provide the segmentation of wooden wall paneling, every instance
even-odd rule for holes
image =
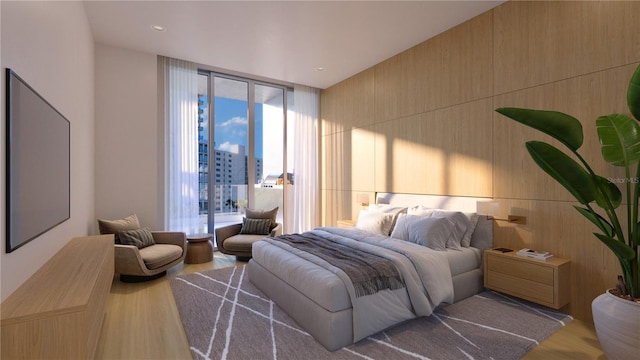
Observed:
[[[364,127],[373,125],[375,121],[375,68],[370,68],[348,79],[344,83],[344,90],[348,95],[343,98],[344,113],[348,114],[347,118],[346,129]]]
[[[492,103],[490,99],[478,101],[395,120],[376,125],[376,146],[375,150],[376,164],[376,191],[391,192],[420,193],[447,195],[492,196],[492,167],[491,130]]]
[[[375,135],[372,128],[355,128],[355,129],[329,135],[322,137],[323,156],[322,167],[322,180],[321,189],[325,190],[358,191],[372,191],[374,187],[374,147]],[[341,206],[341,203],[333,203],[333,206]],[[325,209],[331,209],[328,205]],[[349,199],[348,204],[352,203]]]
[[[375,66],[375,88],[376,110],[376,122],[391,120],[421,113],[426,110],[426,95],[430,82],[426,75],[426,70],[428,66],[424,44],[420,44],[385,61]]]
[[[435,142],[442,139],[431,139],[437,131],[430,129],[433,125],[429,123],[427,113],[420,114],[376,125],[375,152],[375,190],[379,192],[395,192],[441,194],[445,191],[446,180],[444,177],[446,173],[445,165],[446,154]]]
[[[489,98],[479,100],[437,110],[429,113],[430,124],[436,124],[435,131],[427,130],[432,138],[442,138],[443,133],[448,135],[444,139],[452,142],[439,144],[439,148],[443,149],[447,152],[447,157],[445,169],[446,173],[446,195],[489,197],[493,196],[493,158],[492,149],[493,145],[492,130],[493,101]]]
[[[423,43],[425,48],[424,71],[426,72],[427,90],[424,101],[427,111],[464,103],[493,95],[493,79],[492,75],[493,37],[492,12],[486,12]]]
[[[610,114],[615,112],[628,113],[626,102],[626,90],[635,65],[626,66],[540,86],[495,97],[495,107],[521,107],[561,111],[575,117],[582,122],[585,139],[580,152],[590,163],[595,172],[607,177],[623,176],[621,170],[607,164],[602,160],[600,147],[597,137],[595,122],[598,116]],[[513,121],[495,112],[494,133],[496,141],[494,147],[494,155],[496,171],[496,189],[495,196],[507,198],[526,198],[573,201],[570,194],[536,166],[523,145],[528,140],[541,140],[552,144],[564,151],[566,147],[550,137]]]
[[[527,225],[512,224],[502,220],[494,220],[494,245],[500,247],[504,247],[512,249],[529,248],[535,248],[533,237],[533,228],[537,220],[535,214],[531,212],[532,205],[530,200],[520,199],[503,199],[494,197],[494,200],[499,202],[499,209],[500,213],[494,218],[499,219],[507,219],[509,215],[521,215],[527,217]]]
[[[360,207],[355,201],[356,192],[337,190],[321,190],[323,212],[321,226],[336,226],[338,220],[348,219],[352,219],[355,213],[357,219],[357,214],[360,208]]]
[[[640,2],[570,1],[508,2],[494,9],[495,39],[494,47],[495,93],[499,94],[590,73],[640,60],[640,44],[634,35],[640,33],[640,25],[633,14],[640,13]]]
[[[375,120],[375,107],[374,103],[375,99],[374,90],[375,72],[374,68],[370,68],[327,89],[321,91],[321,102],[322,134],[327,135],[351,129],[355,127],[361,127],[372,125]]]
[[[345,132],[345,137],[350,135],[351,149],[350,159],[346,160],[350,163],[350,176],[351,182],[347,184],[343,189],[347,190],[372,191],[374,187],[375,160],[374,155],[374,149],[376,137],[373,126],[364,128],[355,128],[351,131]],[[344,157],[350,156],[345,153]]]
[[[322,165],[323,165],[322,172],[323,179],[321,188],[334,190],[339,189],[350,189],[352,168],[351,167],[352,150],[351,135],[351,131],[344,131],[322,137],[322,144],[324,151]]]

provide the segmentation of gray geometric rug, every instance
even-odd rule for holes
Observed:
[[[259,359],[425,359],[443,360],[454,359],[518,359],[572,319],[568,315],[521,300],[490,291],[485,292],[437,310],[432,316],[413,319],[388,329],[335,352],[329,352],[276,305],[249,282],[245,265],[177,276],[169,280],[194,359],[228,359],[232,360]]]

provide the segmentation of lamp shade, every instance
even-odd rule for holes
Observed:
[[[497,216],[499,213],[499,202],[495,201],[479,201],[478,200],[477,205],[476,213],[479,215],[493,216]]]

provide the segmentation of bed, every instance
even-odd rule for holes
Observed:
[[[417,317],[430,315],[437,307],[462,300],[483,290],[482,251],[492,246],[493,231],[491,221],[482,216],[474,215],[477,201],[490,200],[485,198],[380,193],[376,194],[376,207],[387,209],[405,209],[393,213],[393,224],[388,234],[380,234],[360,229],[345,229],[322,227],[303,233],[301,237],[325,238],[336,244],[391,260],[401,277],[404,286],[387,288],[363,295],[341,268],[334,266],[332,262],[293,247],[283,239],[264,239],[254,244],[252,260],[248,264],[249,280],[277,304],[328,350],[334,351],[401,322]],[[409,219],[417,219],[415,214],[408,214],[406,209],[418,208],[462,212],[472,220],[473,226],[466,234],[468,245],[436,250],[418,243],[398,239]],[[357,223],[364,223],[362,213]],[[396,237],[390,236],[395,231]]]

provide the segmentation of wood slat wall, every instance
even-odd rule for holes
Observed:
[[[550,109],[569,113],[584,122],[585,138],[582,153],[594,166],[595,171],[607,177],[623,177],[621,171],[602,162],[594,124],[598,116],[616,112],[628,113],[625,94],[629,78],[640,61],[640,23],[633,20],[633,14],[640,13],[640,2],[517,2],[506,3],[414,47],[323,91],[321,95],[322,141],[322,224],[335,225],[337,220],[355,218],[360,209],[356,194],[367,193],[373,202],[375,192],[393,192],[492,197],[501,202],[501,219],[510,214],[528,216],[528,225],[512,225],[496,221],[495,244],[501,246],[545,249],[572,261],[570,314],[580,319],[592,321],[590,305],[592,299],[614,284],[615,276],[620,272],[616,259],[591,234],[596,230],[571,207],[576,204],[565,190],[536,167],[524,148],[524,141],[535,139],[553,142],[550,138],[516,124],[494,112],[496,107],[511,106]]]

